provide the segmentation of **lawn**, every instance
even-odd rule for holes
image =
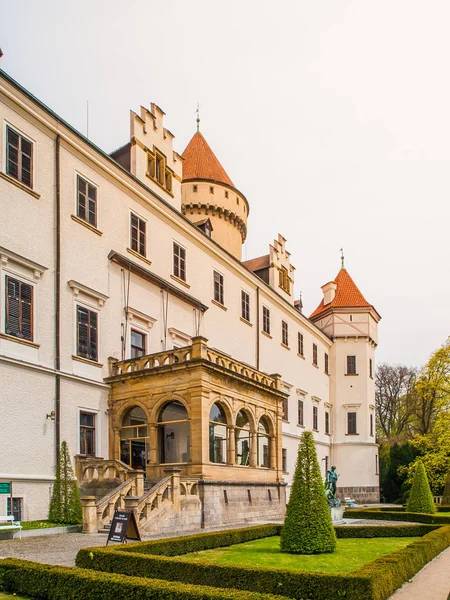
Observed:
[[[43,521],[29,521],[21,522],[21,523],[23,530],[39,529],[66,526],[59,523],[53,523],[49,521],[45,520],[41,520]]]
[[[221,548],[183,555],[183,560],[203,562],[207,561],[227,565],[289,569],[331,573],[338,573],[351,572],[380,557],[401,549],[420,538],[405,538],[337,539],[337,550],[333,553],[314,555],[296,555],[281,553],[279,547],[280,537],[269,537],[253,541]]]
[[[17,599],[18,600],[27,600],[29,599],[22,596],[19,596],[15,594],[8,594],[0,591],[0,600],[4,600],[8,599],[10,600],[13,598]]]

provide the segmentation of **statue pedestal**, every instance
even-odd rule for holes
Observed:
[[[343,522],[343,517],[344,509],[343,505],[338,507],[330,507],[332,523],[334,524],[338,524]]]

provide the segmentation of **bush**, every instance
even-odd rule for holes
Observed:
[[[59,567],[15,559],[5,559],[0,562],[0,589],[35,597],[59,600],[67,598],[85,600],[116,600],[121,597],[130,600],[270,600],[272,596],[243,591],[185,584],[151,579],[145,579],[63,567]]]
[[[339,526],[335,528],[337,538],[366,538],[389,537],[421,537],[440,527],[438,525],[413,524],[409,525],[365,526]]]
[[[437,511],[436,510],[428,480],[422,460],[418,459],[410,494],[407,505],[407,512],[413,512],[433,514]]]
[[[333,552],[336,547],[336,538],[332,524],[330,511],[324,489],[316,452],[312,431],[305,431],[300,440],[296,467],[284,524],[280,540],[280,548],[282,552],[306,554]]]
[[[400,521],[405,522],[418,523],[442,525],[446,525],[450,524],[450,517],[446,515],[434,515],[422,513],[397,512],[381,511],[378,509],[354,509],[345,511],[343,517],[353,519],[365,519],[391,521]]]
[[[57,464],[56,479],[53,487],[52,496],[49,509],[49,515],[48,520],[53,523],[78,524],[82,523],[82,507],[77,482],[75,478],[71,464],[67,443],[62,441]]]
[[[450,505],[450,471],[449,471],[446,478],[445,483],[443,494],[441,502],[441,505]]]
[[[265,593],[292,598],[307,598],[317,600],[330,600],[330,590],[333,598],[344,597],[348,600],[385,600],[407,579],[411,577],[435,556],[450,545],[450,527],[439,527],[428,533],[422,538],[403,549],[371,563],[349,574],[330,574],[300,571],[214,564],[210,562],[191,562],[179,557],[163,556],[163,546],[166,542],[172,552],[171,540],[157,542],[159,555],[143,554],[144,545],[150,548],[154,543],[149,542],[130,545],[125,549],[121,546],[85,549],[79,551],[76,562],[77,566],[135,576],[156,578],[215,587],[218,581],[223,588],[236,588],[258,593]],[[353,527],[339,528],[347,537],[351,537],[351,529],[358,538],[373,533],[379,528]],[[426,526],[386,527],[390,530],[402,529],[409,534],[418,535],[420,529],[426,531]],[[216,534],[203,534],[203,550],[208,547],[208,536]],[[217,543],[217,538],[211,536],[211,543]],[[141,553],[136,553],[134,549],[140,549]],[[384,585],[378,585],[382,579]]]

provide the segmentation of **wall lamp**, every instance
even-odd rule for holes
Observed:
[[[46,419],[51,419],[49,420],[55,421],[56,415],[55,411],[53,409],[50,414],[46,414]]]

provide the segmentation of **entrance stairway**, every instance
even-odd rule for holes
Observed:
[[[159,532],[169,529],[173,531],[199,528],[201,524],[201,507],[198,492],[198,479],[181,476],[181,470],[176,468],[165,470],[166,476],[159,481],[144,480],[144,472],[133,470],[120,460],[84,459],[78,456],[76,470],[81,492],[81,499],[83,507],[83,533],[108,532],[115,510],[133,510],[141,532]],[[107,488],[111,483],[115,486],[103,496],[91,492]]]

